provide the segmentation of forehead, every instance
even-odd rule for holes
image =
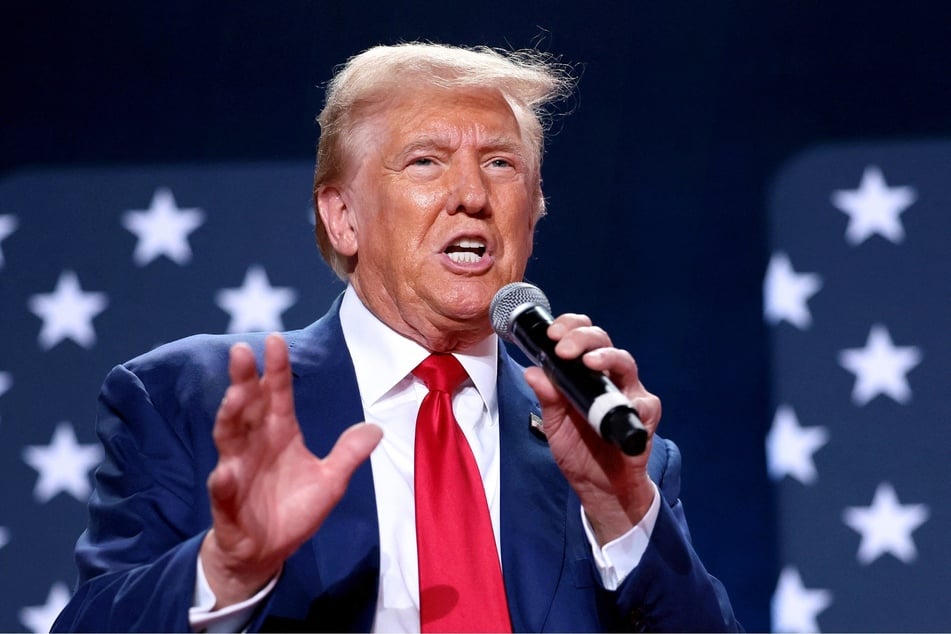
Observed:
[[[359,126],[365,129],[366,142],[385,151],[399,150],[401,145],[427,139],[440,143],[458,144],[464,142],[502,143],[527,150],[527,139],[513,108],[498,90],[480,88],[454,89],[432,87],[415,91],[403,90],[387,96]]]

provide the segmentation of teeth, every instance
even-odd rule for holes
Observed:
[[[452,261],[459,264],[473,264],[479,262],[486,252],[486,247],[485,242],[472,238],[460,238],[446,248],[445,252]]]
[[[477,254],[470,252],[451,252],[446,255],[455,263],[474,263],[478,262],[480,258]]]

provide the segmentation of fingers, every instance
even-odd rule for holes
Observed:
[[[243,438],[249,429],[257,425],[263,416],[263,399],[260,388],[253,351],[246,343],[237,343],[229,351],[229,374],[231,382],[218,409],[213,435],[219,450],[225,451],[229,442]]]
[[[253,351],[247,343],[241,342],[232,346],[229,352],[229,373],[232,385],[242,384],[257,379],[257,374],[256,363]]]
[[[272,333],[266,337],[264,354],[265,362],[265,372],[262,382],[262,388],[268,395],[270,412],[278,416],[293,416],[294,410],[292,376],[288,347],[282,336],[276,333]]]
[[[647,392],[642,396],[636,397],[630,400],[632,404],[640,419],[652,434],[656,428],[661,418],[662,409],[661,400],[656,396]]]
[[[636,362],[629,352],[614,347],[609,335],[602,328],[592,325],[590,318],[585,315],[573,314],[560,315],[548,329],[548,336],[557,342],[555,352],[561,357],[567,359],[582,357],[585,365],[594,370],[610,373],[619,383],[634,384],[638,382]]]
[[[601,348],[585,352],[582,358],[586,366],[593,370],[609,374],[614,382],[622,389],[626,386],[636,386],[640,384],[636,362],[629,351],[613,348]]]
[[[258,376],[255,356],[250,346],[244,342],[233,345],[229,353],[229,375],[232,383],[227,389],[217,415],[214,436],[221,450],[221,443],[244,438],[249,433],[261,427],[269,420],[281,421],[292,420],[294,415],[293,381],[287,345],[279,334],[273,333],[266,338],[264,349],[264,376]]]
[[[593,325],[589,317],[581,314],[566,313],[557,317],[548,329],[548,334],[556,343],[555,351],[560,357],[568,359],[581,357],[585,365],[593,370],[608,374],[616,385],[630,398],[642,421],[651,429],[656,426],[661,414],[660,400],[645,389],[640,380],[636,361],[628,351],[614,347],[609,335],[600,327]],[[524,376],[543,403],[554,403],[558,398],[557,391],[542,371],[531,370]]]
[[[605,331],[592,325],[590,318],[585,315],[566,313],[557,317],[547,331],[548,336],[557,343],[555,350],[557,354],[563,358],[574,358],[580,356],[583,352],[610,344],[610,340]]]

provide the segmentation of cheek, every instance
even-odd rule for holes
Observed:
[[[400,235],[405,243],[419,244],[430,228],[442,209],[444,197],[440,192],[431,188],[411,187],[395,191],[382,198],[377,229],[385,229],[377,232],[393,236]]]
[[[365,255],[393,273],[402,266],[396,266],[397,262],[406,262],[414,258],[420,252],[427,224],[423,214],[432,196],[423,192],[403,189],[385,192],[374,201],[374,212],[372,217],[364,217],[362,225],[363,250]]]
[[[531,198],[520,192],[519,196],[513,197],[509,202],[510,213],[505,223],[505,230],[507,234],[513,237],[519,236],[521,240],[519,247],[527,247],[530,251],[533,241],[533,235],[537,219]]]
[[[412,209],[422,212],[429,211],[433,209],[441,209],[445,198],[445,193],[436,188],[417,187],[409,190],[406,195],[407,203]]]

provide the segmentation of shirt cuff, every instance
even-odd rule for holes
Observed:
[[[655,484],[651,481],[654,491],[652,503],[643,518],[626,533],[600,547],[582,507],[581,512],[582,522],[604,589],[611,591],[616,590],[630,573],[637,566],[647,547],[659,514],[660,502],[660,494]]]
[[[200,555],[197,560],[196,580],[193,597],[193,604],[189,611],[189,623],[193,631],[214,633],[235,632],[243,631],[251,619],[254,611],[273,589],[277,582],[279,575],[275,576],[255,595],[239,603],[231,605],[219,610],[213,610],[217,599],[210,586],[204,573]]]

